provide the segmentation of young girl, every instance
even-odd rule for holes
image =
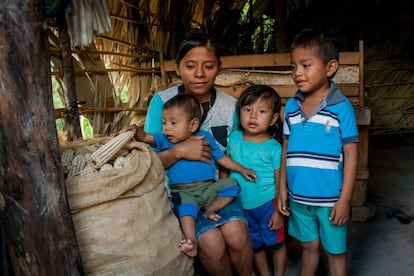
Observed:
[[[239,130],[231,134],[227,151],[233,160],[254,170],[256,174],[255,182],[246,181],[240,173],[231,172],[229,177],[236,178],[241,188],[239,196],[247,217],[249,230],[253,243],[255,267],[260,275],[269,275],[269,267],[267,263],[267,251],[271,250],[274,267],[274,275],[284,275],[287,257],[284,241],[284,217],[277,211],[276,198],[282,146],[275,138],[281,139],[281,121],[279,115],[281,104],[281,100],[279,96],[271,87],[263,85],[253,85],[245,90],[241,95],[236,106],[240,122]]]

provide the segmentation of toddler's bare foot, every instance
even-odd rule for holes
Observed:
[[[194,241],[190,239],[182,239],[179,243],[179,251],[184,253],[190,257],[194,257],[197,255],[198,251],[198,242],[194,240]]]
[[[204,215],[207,218],[212,221],[217,221],[221,219],[221,215],[220,217],[216,212],[212,211],[206,211]]]

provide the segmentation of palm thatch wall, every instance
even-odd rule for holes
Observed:
[[[360,39],[365,41],[366,64],[365,83],[366,101],[372,110],[372,133],[383,133],[399,131],[409,132],[414,129],[414,100],[413,73],[414,63],[409,45],[413,45],[413,4],[403,0],[393,1],[330,1],[326,0],[302,1],[295,0],[229,1],[120,0],[73,0],[66,9],[65,16],[68,22],[71,41],[77,97],[79,102],[85,102],[78,110],[92,121],[95,135],[107,135],[115,132],[128,123],[144,124],[145,110],[152,95],[169,85],[162,74],[160,65],[164,60],[174,58],[178,43],[184,35],[194,29],[200,29],[222,36],[230,55],[240,54],[263,53],[265,47],[256,47],[266,39],[275,45],[282,40],[285,47],[267,46],[267,51],[287,51],[289,42],[297,31],[308,26],[331,27],[343,35],[343,50],[356,50]],[[62,72],[57,26],[52,17],[49,22],[52,75],[60,79]],[[263,28],[263,16],[275,19],[271,30]],[[121,102],[120,96],[124,88],[128,90],[129,102]],[[60,109],[55,115],[60,118],[63,113]],[[61,97],[65,98],[65,87]],[[242,16],[248,20],[242,23]]]

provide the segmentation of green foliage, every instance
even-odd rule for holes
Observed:
[[[120,95],[120,99],[122,103],[128,103],[130,99],[129,95],[128,94],[128,87],[124,86]]]
[[[53,102],[54,108],[62,108],[65,106],[64,105],[60,96],[59,92],[60,86],[58,82],[54,76],[52,76],[51,80],[52,84],[52,88]],[[60,118],[55,120],[56,124],[57,132],[59,134],[61,134],[63,127],[63,119]]]
[[[81,129],[82,133],[83,139],[89,139],[93,138],[93,130],[91,125],[88,119],[85,117],[81,115],[80,118]]]
[[[241,13],[241,18],[240,18],[242,22],[247,22],[248,20],[248,14],[250,7],[249,1],[243,8],[240,13]]]
[[[257,52],[262,52],[261,46],[263,49],[263,53],[269,52],[273,52],[274,50],[274,44],[272,38],[274,34],[274,30],[275,20],[267,16],[263,15],[262,20],[262,27],[258,26],[255,30],[254,34],[252,35],[252,39],[254,46],[254,50],[255,48]],[[263,37],[263,41],[261,41],[262,39]]]
[[[52,88],[53,98],[54,108],[63,108],[64,106],[62,99],[61,99],[59,91],[61,88],[58,82],[55,77],[52,77]]]
[[[56,124],[57,132],[59,135],[62,131],[63,127],[63,119],[60,118],[55,120]]]
[[[254,49],[255,53],[271,53],[275,51],[274,46],[275,24],[275,20],[265,15],[262,15],[262,18],[255,20],[259,22],[249,22],[252,20],[249,16],[250,10],[256,1],[252,1],[252,6],[249,1],[241,11],[241,25],[250,30],[250,27],[254,25],[254,30],[253,30],[249,31],[250,40],[252,49]]]

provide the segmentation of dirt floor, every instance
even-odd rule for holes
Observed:
[[[375,215],[366,222],[351,222],[349,226],[348,275],[353,276],[363,276],[414,275],[413,263],[414,259],[414,224],[413,220],[414,214],[414,135],[402,134],[398,135],[378,135],[370,137],[369,165],[370,177],[367,193],[367,205],[375,209]],[[287,276],[299,275],[300,253],[293,242],[289,248],[289,256]],[[322,259],[317,274],[323,276],[328,275],[326,259]]]
[[[369,156],[370,178],[367,199],[368,204],[373,204],[376,208],[376,216],[365,223],[351,223],[350,230],[349,275],[414,275],[413,263],[414,259],[414,224],[413,220],[414,214],[414,135],[400,135],[391,136],[372,136],[370,143],[371,147]]]

